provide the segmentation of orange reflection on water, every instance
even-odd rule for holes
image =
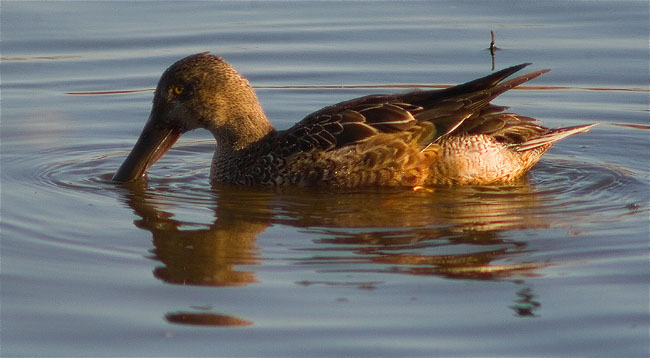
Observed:
[[[253,322],[233,316],[213,313],[202,313],[180,312],[170,313],[165,315],[165,318],[168,322],[176,324],[199,326],[249,326],[253,324]]]
[[[226,187],[214,188],[215,199],[203,202],[214,210],[214,220],[196,230],[196,223],[179,221],[172,213],[174,206],[179,205],[165,193],[148,190],[145,180],[125,185],[126,201],[139,217],[134,222],[136,226],[151,232],[153,247],[150,251],[152,259],[163,264],[154,269],[154,276],[167,283],[183,285],[214,286],[244,286],[258,282],[255,266],[265,263],[257,243],[258,235],[274,224],[305,230],[305,244],[289,250],[298,257],[273,258],[324,272],[395,274],[422,276],[436,276],[449,279],[484,280],[520,279],[537,275],[536,271],[553,263],[531,261],[528,244],[507,235],[508,231],[547,227],[551,224],[538,215],[539,197],[523,180],[515,185],[499,187],[440,187],[431,192],[414,192],[402,189],[335,193],[325,190],[299,190],[273,191]],[[172,323],[214,326],[249,325],[253,322],[236,317],[208,312],[178,312],[164,315]],[[351,286],[370,291],[384,284],[375,274],[368,280],[350,280],[343,276],[335,275],[316,279],[296,281],[299,285]]]

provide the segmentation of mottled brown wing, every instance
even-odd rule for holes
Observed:
[[[490,102],[499,95],[510,89],[550,71],[546,70],[535,71],[506,81],[503,80],[529,64],[521,64],[497,72],[488,76],[440,91],[428,97],[414,93],[408,102],[425,108],[415,116],[418,121],[428,121],[435,124],[439,138],[457,132],[469,132],[469,128],[475,128],[482,125],[487,127],[491,126],[498,127],[504,125],[498,118],[503,114],[493,115],[502,111],[506,108],[491,105]]]
[[[411,112],[422,109],[405,103],[391,103],[384,101],[391,96],[374,96],[373,101],[368,101],[364,98],[348,102],[346,106],[330,107],[315,113],[309,116],[293,127],[280,134],[281,138],[283,155],[289,155],[296,152],[308,152],[314,150],[321,150],[325,151],[365,141],[380,133],[391,133],[408,130],[417,123]]]
[[[509,108],[492,105],[488,105],[480,111],[476,112],[473,116],[467,119],[461,128],[458,129],[459,132],[474,135],[483,134],[492,136],[497,141],[504,144],[517,145],[521,144],[533,138],[541,136],[549,132],[548,128],[538,125],[536,119],[504,111]]]
[[[490,106],[489,102],[498,95],[518,85],[549,71],[544,70],[531,73],[505,81],[503,80],[529,64],[521,64],[494,73],[479,79],[443,90],[415,91],[403,94],[389,95],[371,95],[342,102],[324,108],[308,116],[293,127],[279,134],[278,140],[279,148],[284,156],[299,152],[308,152],[314,150],[330,150],[365,141],[380,133],[390,133],[420,129],[432,134],[432,123],[434,136],[426,136],[434,140],[458,131],[480,131],[482,126],[487,130],[495,131],[507,127],[509,122],[503,116],[502,107]],[[513,133],[517,132],[517,128],[503,133],[504,138]],[[428,125],[416,126],[419,122],[428,122]],[[407,138],[422,138],[422,136],[413,135]]]

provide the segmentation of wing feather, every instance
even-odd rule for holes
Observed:
[[[543,135],[541,127],[533,123],[533,119],[503,112],[508,108],[491,105],[490,101],[500,94],[549,71],[543,70],[523,75],[509,80],[504,80],[529,64],[521,64],[494,73],[485,77],[443,90],[413,91],[408,93],[392,95],[371,95],[342,102],[322,109],[306,117],[292,128],[280,133],[278,137],[279,147],[285,156],[298,151],[307,152],[314,150],[327,151],[366,141],[382,133],[395,133],[404,132],[404,136],[398,136],[404,141],[414,141],[413,145],[424,147],[443,137],[457,133],[480,133],[493,135],[498,140],[508,144],[519,145],[536,136]],[[428,139],[426,143],[417,142],[424,138]],[[417,131],[427,132],[422,134]]]

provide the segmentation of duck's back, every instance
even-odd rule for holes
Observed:
[[[342,102],[322,109],[310,115],[286,131],[274,132],[229,161],[216,155],[213,165],[213,180],[241,184],[266,185],[295,185],[302,186],[323,185],[349,188],[363,186],[413,186],[439,184],[488,184],[507,183],[518,179],[530,169],[556,140],[588,129],[593,125],[553,130],[537,125],[535,119],[505,112],[507,108],[491,105],[490,101],[500,94],[549,70],[542,70],[504,81],[509,76],[527,65],[523,64],[508,68],[477,80],[443,90],[419,91],[394,95],[373,95]]]

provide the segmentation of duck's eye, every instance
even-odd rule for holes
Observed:
[[[178,85],[177,85],[173,87],[173,93],[176,95],[180,95],[184,92],[184,88],[182,86]]]

